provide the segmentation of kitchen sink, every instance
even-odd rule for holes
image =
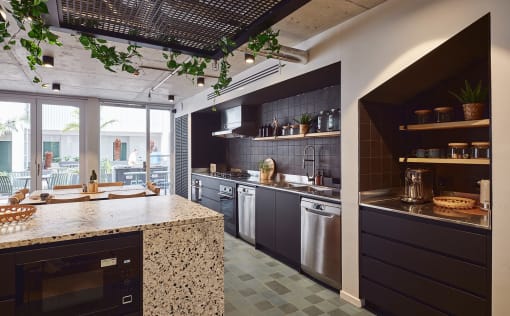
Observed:
[[[303,186],[293,187],[295,190],[304,192],[313,193],[321,192],[330,191],[334,190],[334,188],[322,186],[312,185],[305,185]]]
[[[296,188],[300,188],[308,186],[307,184],[300,183],[282,182],[275,182],[277,183],[273,183],[272,186],[280,188],[292,188],[292,189]]]

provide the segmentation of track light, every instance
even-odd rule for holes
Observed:
[[[61,83],[53,83],[52,86],[52,91],[59,92],[60,92],[61,87],[60,84]]]
[[[254,55],[253,55],[249,53],[245,53],[244,55],[245,57],[245,63],[250,64],[254,63],[255,59]]]
[[[168,100],[170,103],[174,103],[175,98],[174,95],[168,95]]]
[[[42,66],[48,68],[53,68],[54,66],[54,58],[52,56],[48,56],[44,55],[46,56],[42,56]]]
[[[197,86],[202,87],[205,85],[205,77],[198,77],[197,80]]]

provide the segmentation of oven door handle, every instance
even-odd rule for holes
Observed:
[[[224,200],[233,199],[233,196],[227,195],[228,194],[218,193],[218,195],[220,198],[220,200]]]

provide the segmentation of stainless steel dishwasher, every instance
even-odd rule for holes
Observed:
[[[301,267],[302,271],[319,280],[337,289],[341,288],[341,206],[337,204],[314,200],[306,198],[302,198],[301,203]]]
[[[255,188],[247,186],[240,185],[237,190],[238,194],[237,198],[238,204],[239,233],[239,237],[251,244],[255,244]]]

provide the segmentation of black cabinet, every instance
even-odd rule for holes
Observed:
[[[269,250],[274,251],[275,249],[275,196],[276,190],[268,189],[258,187],[256,190],[256,199],[255,206],[256,210],[255,215],[255,231],[256,245],[261,246]]]
[[[258,187],[256,190],[256,214],[255,218],[256,242],[257,246],[275,255],[280,259],[292,266],[298,267],[300,262],[300,196],[297,194]]]
[[[363,207],[360,211],[360,292],[369,307],[382,314],[399,315],[448,315],[477,316],[490,315],[490,231],[399,214]]]
[[[300,264],[300,237],[301,233],[300,220],[300,196],[292,193],[276,191],[275,203],[276,207],[275,218],[275,247],[277,252],[290,260],[295,264]]]

